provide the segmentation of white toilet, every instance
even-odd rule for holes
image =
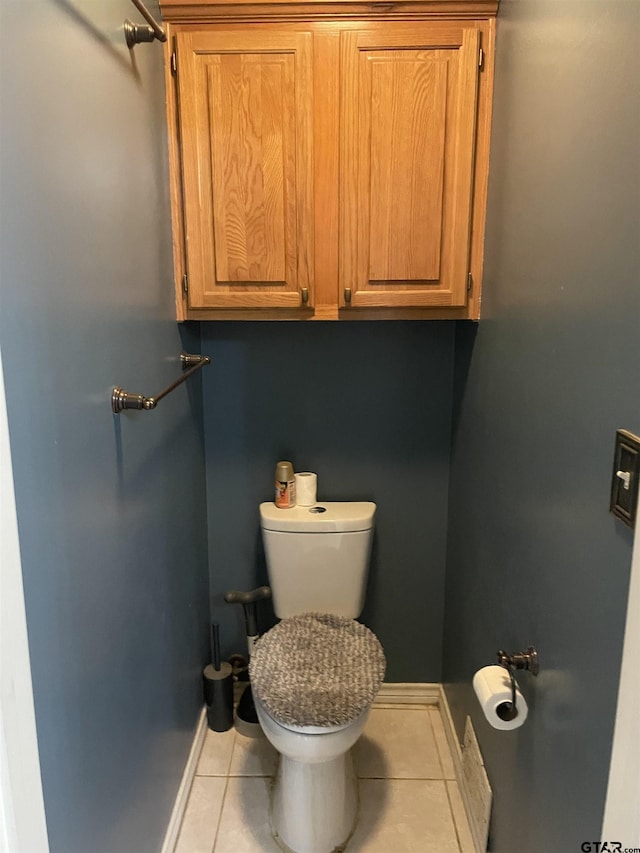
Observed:
[[[357,785],[349,751],[364,729],[369,711],[384,676],[385,660],[380,642],[369,629],[354,620],[363,609],[376,506],[372,502],[327,503],[281,510],[272,503],[260,504],[261,525],[275,614],[282,621],[258,640],[251,657],[250,674],[257,714],[263,730],[281,757],[272,797],[271,821],[273,834],[283,849],[299,853],[329,853],[342,848],[353,832],[358,812]]]

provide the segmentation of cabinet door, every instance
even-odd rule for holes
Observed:
[[[312,35],[307,32],[284,32],[269,26],[253,30],[221,29],[177,34],[178,88],[186,252],[190,308],[296,308],[313,305],[312,129]]]
[[[340,261],[340,305],[363,307],[465,306],[467,292],[480,38],[476,29],[463,24],[413,23],[369,27],[341,32],[342,103],[341,108]]]

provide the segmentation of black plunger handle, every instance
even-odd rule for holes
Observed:
[[[255,636],[258,634],[257,619],[257,612],[256,603],[260,600],[271,597],[271,589],[267,586],[264,586],[245,592],[234,590],[227,592],[224,596],[224,600],[228,603],[238,603],[243,605],[247,636]]]
[[[224,599],[227,603],[239,603],[244,605],[256,602],[271,597],[271,590],[269,586],[264,586],[245,592],[233,590],[226,593],[225,592]]]

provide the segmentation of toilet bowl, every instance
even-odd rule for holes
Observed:
[[[286,849],[299,853],[328,853],[344,845],[355,829],[358,807],[358,794],[357,783],[349,751],[361,735],[369,714],[369,707],[352,723],[334,728],[284,726],[272,718],[257,698],[256,711],[266,737],[280,754],[280,761],[272,793],[270,820],[273,837]]]
[[[358,801],[357,784],[349,751],[361,735],[384,674],[385,662],[380,643],[369,629],[352,619],[331,614],[309,613],[286,618],[257,642],[250,664],[250,673],[258,718],[266,737],[280,754],[280,762],[272,794],[271,826],[274,836],[284,849],[299,853],[330,853],[345,844],[355,828]]]

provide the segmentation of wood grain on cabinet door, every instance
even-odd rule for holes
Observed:
[[[340,295],[342,307],[396,307],[465,306],[467,292],[478,88],[479,36],[477,29],[461,25],[406,24],[371,25],[365,29],[344,31],[341,35],[342,103],[341,107],[340,268]]]
[[[256,30],[212,30],[177,34],[179,118],[181,139],[187,269],[190,308],[297,308],[313,304],[313,272],[312,35],[307,32],[283,32],[271,26]]]

